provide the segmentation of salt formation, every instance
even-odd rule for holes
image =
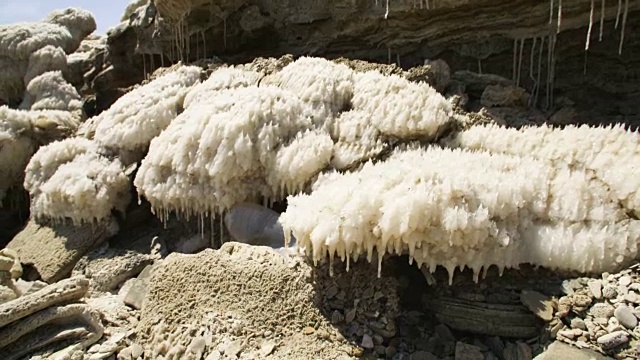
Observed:
[[[501,270],[527,263],[558,269],[591,272],[609,271],[639,254],[640,222],[628,218],[607,186],[595,180],[588,172],[527,157],[432,147],[395,152],[388,160],[375,164],[367,163],[360,171],[342,174],[335,173],[322,178],[310,194],[289,196],[287,211],[279,217],[286,236],[293,234],[300,245],[317,261],[329,256],[348,260],[365,254],[370,262],[376,249],[379,263],[385,253],[408,253],[411,259],[433,271],[438,264],[447,268],[451,277],[456,267],[470,267],[477,278],[482,269],[495,265]]]
[[[4,198],[6,191],[10,188],[20,184],[24,176],[23,172],[30,158],[39,145],[63,138],[75,131],[79,124],[79,118],[71,113],[64,111],[27,111],[11,109],[3,105],[0,109],[0,170],[0,201]]]
[[[313,133],[300,134],[310,129],[312,125],[309,118],[302,116],[306,106],[293,93],[271,86],[258,87],[251,86],[225,90],[205,102],[191,105],[171,123],[169,127],[151,142],[148,155],[143,161],[134,182],[140,195],[148,199],[156,211],[161,211],[164,218],[172,209],[188,216],[221,213],[238,203],[246,201],[257,201],[262,197],[275,200],[289,193],[301,190],[309,179],[308,175],[319,171],[329,163],[333,144],[328,135]]]
[[[130,200],[130,192],[129,180],[120,161],[101,154],[98,146],[93,141],[82,138],[69,138],[40,148],[32,158],[26,168],[24,185],[31,197],[31,214],[34,218],[60,220],[71,219],[74,224],[98,221],[110,218],[112,209],[123,213]]]
[[[366,161],[379,155],[388,148],[388,144],[382,140],[382,136],[378,130],[370,124],[369,117],[366,112],[354,110],[340,113],[331,130],[333,139],[335,140],[334,153],[330,164],[336,169],[340,170],[348,168],[361,162]]]
[[[0,205],[5,195],[7,190],[12,187],[18,184],[22,181],[24,169],[30,157],[35,150],[36,146],[34,139],[22,135],[22,133],[31,129],[31,123],[27,116],[21,116],[23,113],[12,110],[5,106],[0,107],[0,167],[2,170],[0,173]]]
[[[594,174],[595,180],[600,181],[607,185],[615,195],[616,199],[628,210],[640,216],[640,168],[633,165],[640,161],[640,134],[626,130],[620,125],[607,127],[569,126],[562,129],[556,129],[548,126],[528,127],[520,129],[506,128],[494,125],[473,127],[458,134],[450,141],[450,145],[472,150],[485,150],[496,153],[516,155],[526,155],[575,168],[586,169]]]
[[[178,114],[188,91],[200,81],[201,68],[194,66],[179,66],[175,70],[164,75],[145,85],[141,86],[119,98],[110,108],[85,123],[81,129],[82,134],[97,141],[103,147],[134,152],[146,150],[151,140],[160,134]]]
[[[213,72],[209,79],[194,87],[185,97],[184,110],[159,136],[152,140],[147,157],[143,161],[134,182],[140,195],[145,197],[164,219],[172,210],[187,216],[221,214],[240,202],[267,200],[274,201],[304,190],[322,170],[331,166],[338,169],[350,168],[378,155],[388,148],[389,138],[435,138],[451,120],[451,105],[431,87],[423,83],[414,84],[403,78],[385,76],[377,72],[357,74],[346,66],[321,59],[303,57],[261,80],[259,73],[238,68],[222,68]]]
[[[60,70],[59,54],[56,48],[60,48],[66,53],[71,53],[77,49],[83,39],[96,29],[96,22],[89,12],[75,8],[68,8],[50,13],[43,21],[34,23],[22,23],[0,26],[0,57],[3,70],[0,74],[0,99],[7,101],[14,101],[21,98],[26,84],[24,80],[26,74],[27,79],[49,70]],[[34,59],[34,64],[30,64],[30,59]],[[52,68],[46,68],[48,63]]]
[[[61,71],[51,71],[35,77],[31,80],[27,87],[27,95],[23,101],[21,107],[25,109],[38,110],[52,110],[75,111],[82,112],[82,101],[80,96],[75,88],[65,80]]]
[[[357,74],[354,83],[354,95],[352,101],[352,109],[361,111],[370,117],[369,121],[384,135],[405,139],[413,138],[432,139],[449,123],[452,112],[452,106],[434,89],[426,83],[414,83],[396,75],[385,76],[375,70],[361,74]]]
[[[310,104],[313,110],[314,124],[323,125],[333,114],[343,110],[350,103],[354,89],[354,71],[342,64],[337,64],[323,58],[302,57],[286,66],[280,71],[265,79],[263,84],[272,84],[297,94],[300,99]]]
[[[257,85],[261,75],[257,72],[233,68],[219,68],[207,80],[197,85],[189,91],[184,100],[184,108],[188,108],[192,104],[200,103],[206,101],[211,97],[217,95],[220,90],[238,88],[253,85]]]
[[[51,45],[47,45],[31,54],[29,57],[28,67],[23,79],[26,86],[36,77],[49,71],[54,71],[58,70],[63,71],[67,69],[67,61],[65,52],[62,48]]]

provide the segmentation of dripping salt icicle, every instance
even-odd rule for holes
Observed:
[[[585,51],[590,49],[590,41],[592,30],[594,19],[594,9],[595,5],[594,4],[595,0],[591,0],[591,6],[589,18],[589,24],[587,32],[587,36],[585,46]]]
[[[605,0],[601,0],[601,6],[600,21],[599,38],[599,42],[602,42],[603,35],[603,31],[605,14]]]
[[[624,41],[625,34],[625,30],[628,13],[628,10],[629,0],[625,0],[624,10],[622,22],[621,34],[619,48],[619,52],[618,50],[619,55],[621,55]]]

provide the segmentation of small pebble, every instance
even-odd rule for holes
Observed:
[[[455,360],[484,360],[484,356],[481,351],[479,347],[472,345],[464,343],[465,342],[457,341],[455,349]]]
[[[631,284],[632,280],[630,276],[626,275],[624,276],[622,276],[619,280],[619,284],[623,286],[628,286]]]
[[[391,358],[395,356],[397,353],[397,349],[393,346],[387,346],[385,350],[385,354],[387,358]]]
[[[261,346],[260,351],[263,356],[267,356],[271,354],[274,350],[276,346],[276,345],[272,340],[268,340],[268,341],[263,342]]]
[[[584,321],[580,318],[575,318],[571,320],[571,326],[574,330],[575,329],[587,330],[587,328]]]
[[[638,323],[638,320],[633,313],[632,309],[625,305],[623,305],[616,308],[614,312],[615,317],[624,327],[628,329],[632,329],[636,327]]]
[[[618,318],[613,317],[608,320],[608,324],[606,328],[607,332],[611,333],[619,330],[623,330],[623,327],[622,327],[617,319]]]
[[[134,344],[130,346],[132,358],[136,359],[142,355],[144,351],[143,347],[140,345],[136,343],[134,343]]]
[[[587,284],[591,292],[595,299],[601,299],[602,297],[602,281],[598,279],[599,280],[593,280],[588,282]]]
[[[449,328],[444,324],[438,324],[434,329],[434,330],[443,341],[454,341],[456,340],[453,334]]]
[[[605,286],[604,286],[602,291],[603,297],[607,299],[611,299],[615,298],[618,294],[617,288],[615,286],[611,285],[607,285]]]
[[[589,306],[590,304],[591,306],[592,300],[590,296],[579,294],[577,295],[573,295],[573,302],[575,306],[584,308]]]
[[[374,344],[373,340],[370,335],[364,334],[362,338],[361,346],[366,349],[370,349],[374,348]]]
[[[628,334],[624,331],[617,331],[612,333],[608,334],[602,336],[597,339],[597,343],[604,349],[608,349],[616,347],[623,344],[627,343],[629,340]]]
[[[564,337],[564,338],[573,339],[575,338],[575,336],[574,332],[570,329],[566,329],[558,332],[558,335]]]
[[[624,300],[628,302],[633,304],[637,304],[640,303],[640,298],[637,293],[631,291],[625,295],[624,296]]]
[[[531,348],[527,343],[520,341],[518,341],[516,345],[517,345],[517,349],[518,357],[519,360],[532,360],[533,356],[533,352]]]
[[[597,319],[599,318],[603,318],[607,319],[613,316],[614,314],[615,309],[612,305],[605,303],[596,303],[588,311],[590,315]]]
[[[552,326],[550,330],[550,333],[551,337],[555,339],[559,332],[562,328],[564,326],[562,322],[558,322],[558,323]]]

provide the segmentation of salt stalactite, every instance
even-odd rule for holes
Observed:
[[[200,59],[199,54],[199,46],[198,37],[198,33],[196,33],[196,59]]]
[[[605,0],[601,0],[601,4],[600,21],[599,38],[599,42],[602,42],[603,32],[604,23],[605,13]]]
[[[619,24],[620,17],[622,9],[622,0],[618,0],[618,5],[616,17],[615,28],[616,29],[618,28]]]
[[[203,47],[203,58],[205,58],[206,60],[207,56],[206,43],[205,30],[202,30],[201,35],[202,33]]]
[[[547,47],[548,48],[547,59],[547,81],[546,92],[547,94],[545,108],[547,110],[552,110],[554,101],[553,98],[553,85],[555,77],[555,46],[557,38],[555,33],[548,36],[549,40]]]
[[[534,76],[534,70],[535,56],[534,58],[536,47],[537,37],[534,37],[532,41],[532,45],[530,55],[529,65],[530,65],[529,77],[533,84],[532,86],[531,93],[532,95],[535,94],[536,89],[538,85]],[[531,96],[529,100],[529,105],[530,107],[535,106],[534,100],[534,96]]]
[[[388,17],[389,13],[389,1],[391,0],[386,0],[386,9],[384,17],[385,21]]]
[[[535,89],[535,93],[533,97],[533,106],[537,108],[538,99],[540,91],[542,68],[542,62],[543,58],[544,50],[545,37],[541,37],[540,50],[539,49],[538,62],[538,69],[536,83],[537,85]]]
[[[553,106],[553,85],[555,77],[555,47],[558,34],[560,30],[562,13],[562,5],[561,0],[559,0],[557,13],[558,17],[556,24],[556,29],[553,28],[554,22],[553,13],[554,15],[554,1],[551,0],[550,4],[549,21],[549,36],[548,34],[549,41],[547,45],[548,50],[547,57],[547,69],[546,98],[546,102],[545,106],[546,110],[550,110]]]
[[[625,34],[625,30],[628,13],[628,10],[629,0],[625,0],[624,11],[622,21],[621,35],[620,39],[619,50],[618,52],[620,56],[621,55],[624,41]]]
[[[520,46],[518,60],[517,73],[516,82],[516,86],[520,86],[520,81],[522,65],[523,53],[525,41],[527,39],[522,39],[520,43]]]
[[[591,6],[589,18],[589,24],[587,32],[587,36],[585,46],[585,51],[589,50],[590,46],[590,42],[592,30],[594,19],[594,4],[595,0],[591,0]]]
[[[562,16],[562,0],[559,0],[558,6],[557,19],[557,29],[556,33],[559,34],[561,30]]]
[[[143,77],[146,81],[148,75],[146,65],[146,60],[145,55],[146,54],[142,53],[143,67]]]
[[[512,67],[512,81],[516,82],[517,70],[517,54],[518,44],[519,40],[517,38],[515,39],[514,40],[513,54]]]

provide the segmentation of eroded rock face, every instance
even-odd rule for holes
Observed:
[[[597,123],[638,121],[640,83],[628,80],[639,77],[640,57],[631,50],[640,46],[640,3],[629,2],[622,55],[618,55],[624,10],[618,11],[618,2],[605,2],[602,17],[600,3],[595,6],[588,54],[584,51],[589,27],[590,2],[565,0],[560,11],[557,2],[503,1],[488,0],[476,1],[465,0],[417,1],[400,0],[385,2],[342,0],[328,2],[269,0],[218,0],[211,2],[193,0],[177,2],[161,1],[137,9],[130,18],[112,31],[109,36],[110,56],[115,70],[129,73],[134,69],[149,71],[163,64],[207,58],[217,56],[229,61],[241,62],[250,61],[257,57],[306,54],[331,58],[344,57],[401,65],[404,69],[420,65],[430,59],[443,59],[451,66],[452,72],[460,70],[497,74],[509,78],[532,95],[531,104],[549,111],[573,105],[580,109],[578,117],[583,122]],[[115,76],[124,80],[133,77]]]

